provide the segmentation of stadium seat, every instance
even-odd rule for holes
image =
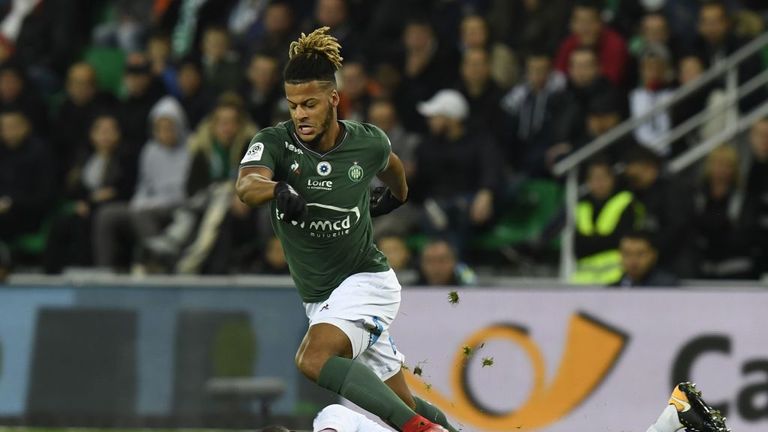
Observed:
[[[109,91],[116,95],[120,93],[124,68],[125,56],[122,50],[116,48],[98,47],[93,46],[86,49],[83,56],[84,61],[88,63],[95,69],[99,87],[104,90]]]

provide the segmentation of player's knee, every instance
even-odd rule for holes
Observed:
[[[331,355],[325,352],[305,349],[297,354],[295,361],[300,372],[313,381],[317,381],[323,367]]]

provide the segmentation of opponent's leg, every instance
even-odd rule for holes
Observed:
[[[701,392],[696,389],[695,384],[684,382],[676,386],[669,400],[669,404],[662,413],[656,423],[649,428],[647,432],[674,432],[685,429],[690,431],[703,432],[731,432],[725,423],[725,418],[718,412],[705,403],[701,396]]]
[[[301,345],[296,357],[296,363],[302,373],[323,387],[343,396],[364,409],[376,415],[405,432],[428,431],[438,431],[441,429],[434,429],[431,423],[411,410],[374,372],[364,365],[352,360],[352,349],[350,341],[346,334],[336,326],[326,323],[320,323],[310,327]]]
[[[438,408],[430,403],[418,397],[413,396],[404,378],[402,370],[384,382],[394,391],[397,395],[416,412],[431,422],[436,423],[444,427],[450,432],[459,432],[453,426],[449,424],[448,420],[444,413]]]

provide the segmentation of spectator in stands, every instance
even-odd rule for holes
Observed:
[[[713,95],[714,85],[706,85],[680,101],[671,108],[670,113],[673,127],[676,127],[703,110],[718,110],[717,101],[721,96]],[[695,129],[676,142],[672,143],[670,156],[674,157],[682,153],[690,147],[696,145],[706,137],[723,130],[729,114],[733,109],[723,111],[699,128]],[[678,62],[677,68],[678,84],[682,87],[698,79],[704,72],[704,60],[693,54],[687,53],[682,55]],[[718,89],[716,92],[723,93]]]
[[[188,55],[195,54],[197,49],[203,49],[205,34],[209,28],[216,27],[222,29],[228,39],[228,32],[225,27],[235,5],[235,1],[229,0],[183,0],[179,1],[172,1],[168,7],[168,12],[163,15],[160,27],[171,29],[172,43],[175,58],[182,58]],[[162,8],[164,2],[155,2],[154,9]]]
[[[709,67],[731,55],[744,45],[747,41],[735,35],[733,31],[730,17],[726,6],[721,0],[707,0],[701,4],[698,20],[698,35],[693,44],[694,52],[701,58],[705,60],[705,67]],[[746,59],[740,66],[738,71],[740,84],[744,83],[762,71],[762,63],[759,53]],[[739,107],[742,111],[749,110],[766,99],[766,93],[763,88],[752,93],[740,102]]]
[[[143,242],[144,254],[167,265],[167,271],[174,267],[176,272],[188,274],[192,273],[221,274],[230,272],[235,255],[234,250],[254,237],[242,234],[251,231],[254,224],[251,210],[235,196],[233,187],[239,166],[248,144],[258,130],[247,116],[242,99],[234,93],[223,93],[209,118],[203,121],[189,140],[188,148],[192,159],[186,183],[187,202],[174,212],[171,223],[161,232]]]
[[[729,146],[721,146],[712,151],[705,162],[705,175],[703,181],[695,195],[695,212],[692,221],[696,231],[696,243],[699,253],[698,277],[710,279],[742,279],[755,277],[754,264],[755,249],[758,245],[754,243],[757,231],[753,202],[739,186],[739,160],[736,148]]]
[[[181,204],[186,196],[184,185],[187,177],[190,159],[186,144],[187,124],[183,109],[177,101],[170,96],[166,96],[158,101],[149,114],[149,121],[153,128],[152,137],[141,150],[136,188],[130,202],[113,203],[103,206],[95,216],[93,232],[93,241],[96,264],[101,267],[116,267],[120,264],[119,257],[121,240],[127,240],[135,246],[144,239],[159,233],[161,229],[170,219],[173,210]]]
[[[680,277],[686,278],[695,276],[695,262],[694,233],[691,221],[693,217],[693,193],[689,185],[679,178],[672,179],[662,176],[661,159],[653,152],[645,147],[635,146],[626,151],[624,156],[625,168],[625,176],[630,189],[646,210],[644,228],[656,233],[655,243],[658,247],[660,266]]]
[[[611,285],[618,287],[676,287],[679,283],[676,278],[657,267],[658,257],[658,251],[654,244],[653,235],[644,230],[636,230],[625,233],[620,240],[619,249],[621,256],[621,265],[622,275],[619,281]]]
[[[502,43],[493,41],[490,34],[490,30],[488,24],[484,18],[478,15],[468,15],[462,20],[461,27],[461,47],[464,52],[465,63],[468,50],[484,50],[487,54],[487,62],[490,76],[495,84],[500,88],[506,90],[510,89],[518,80],[517,61],[516,57],[510,48]]]
[[[571,7],[572,0],[492,0],[487,16],[493,34],[500,40],[507,43],[519,58],[528,58],[532,52],[555,52],[565,34]]]
[[[94,30],[94,40],[97,44],[116,47],[126,52],[136,52],[141,50],[147,33],[152,24],[153,0],[118,0],[114,2],[114,19],[97,26]]]
[[[54,195],[53,161],[45,143],[35,136],[33,126],[23,110],[8,106],[0,115],[0,241],[10,242],[22,234],[34,232],[39,229],[44,218],[52,206]]]
[[[52,137],[52,142],[59,172],[61,176],[72,167],[76,157],[80,156],[89,148],[89,132],[91,124],[97,113],[113,107],[117,101],[112,95],[98,90],[95,71],[91,65],[83,62],[74,64],[69,68],[65,88],[65,97],[54,116],[53,124],[55,133]]]
[[[517,85],[501,99],[501,106],[507,118],[502,123],[504,130],[503,146],[508,165],[526,176],[545,176],[549,174],[545,162],[545,154],[553,139],[553,130],[566,82],[562,74],[552,69],[552,61],[546,53],[532,52],[525,61],[525,82]]]
[[[232,180],[236,177],[240,162],[251,139],[256,133],[257,129],[246,113],[243,101],[237,94],[229,92],[222,95],[210,116],[200,124],[189,140],[188,146],[192,161],[187,180],[186,193],[191,196],[213,183]]]
[[[622,110],[616,92],[610,91],[597,95],[591,99],[586,112],[584,130],[583,134],[573,141],[558,144],[549,149],[546,154],[547,163],[550,168],[561,159],[576,150],[586,145],[620,124],[622,120]],[[607,149],[606,153],[614,159],[635,144],[630,137],[619,140],[612,148]]]
[[[175,87],[178,87],[178,99],[184,109],[186,116],[189,121],[190,127],[197,127],[201,120],[207,116],[215,104],[216,99],[214,90],[209,87],[204,83],[202,66],[199,61],[190,56],[181,60],[176,69]]]
[[[246,75],[246,81],[241,93],[245,99],[248,112],[255,123],[260,127],[267,127],[275,124],[274,117],[284,96],[281,81],[278,58],[267,54],[255,54],[251,59]]]
[[[583,0],[578,2],[573,8],[570,25],[572,34],[562,42],[556,57],[556,68],[563,72],[569,72],[569,65],[572,52],[579,48],[588,48],[594,50],[598,57],[601,73],[616,86],[620,87],[625,83],[628,54],[625,42],[619,34],[605,26],[602,21],[600,9],[596,1]]]
[[[397,101],[399,113],[406,129],[418,132],[426,132],[426,126],[423,119],[415,109],[417,104],[430,98],[440,89],[448,88],[456,83],[458,79],[458,62],[454,50],[439,41],[436,37],[433,28],[428,22],[415,20],[406,24],[403,34],[404,56],[402,66],[403,75],[398,91],[400,97]]]
[[[631,54],[638,58],[642,55],[645,48],[649,45],[660,45],[665,47],[673,58],[677,52],[677,48],[672,41],[669,26],[669,22],[664,14],[657,11],[645,14],[642,18],[640,25],[640,30],[636,37],[630,43],[630,50]]]
[[[281,1],[272,1],[268,4],[264,13],[264,32],[256,38],[251,37],[252,53],[262,53],[278,59],[280,64],[283,65],[288,61],[287,48],[291,41],[295,39],[296,28],[293,9],[288,1]]]
[[[416,151],[422,139],[419,135],[408,131],[404,128],[399,119],[395,106],[391,100],[380,98],[374,100],[370,105],[368,109],[367,118],[369,122],[380,128],[385,132],[391,143],[393,152],[397,154],[401,160],[403,164],[407,178],[411,178],[416,170]]]
[[[445,240],[437,239],[429,242],[422,251],[420,259],[420,277],[417,285],[428,286],[464,286],[476,284],[476,277],[472,269],[465,264],[459,261],[456,252],[449,242]]]
[[[48,138],[49,126],[48,109],[44,102],[37,93],[35,88],[29,85],[26,74],[20,64],[13,62],[10,62],[0,65],[0,111],[10,109],[23,111],[26,118],[30,121],[34,131],[41,138]]]
[[[265,274],[276,274],[285,275],[289,274],[289,269],[286,261],[282,244],[277,237],[273,236],[268,240],[264,249],[262,269],[260,269],[260,273]]]
[[[79,55],[90,38],[90,20],[93,10],[92,2],[84,0],[73,0],[71,1],[12,1],[11,9],[25,9],[20,16],[11,11],[5,18],[2,28],[9,40],[13,40],[15,45],[15,58],[26,67],[27,78],[45,93],[53,93],[60,89],[63,76],[67,68]],[[13,32],[15,36],[8,34]]]
[[[639,227],[642,222],[643,209],[630,192],[620,189],[610,160],[606,157],[595,157],[586,166],[586,180],[588,195],[577,204],[575,220],[576,229],[575,238],[575,253],[577,260],[577,268],[572,278],[573,283],[603,285],[617,282],[622,275],[619,249],[619,241],[624,234]]]
[[[342,56],[346,58],[354,58],[362,54],[360,45],[361,37],[355,30],[350,19],[349,5],[347,0],[315,0],[314,20],[306,30],[309,32],[316,28],[326,26],[330,28],[330,34],[337,38],[342,47]]]
[[[146,54],[150,63],[150,67],[153,75],[163,82],[167,92],[171,94],[177,94],[178,90],[175,88],[176,82],[176,69],[173,64],[171,56],[172,50],[170,36],[166,33],[158,31],[150,35],[146,44]]]
[[[639,56],[640,69],[639,67],[640,85],[630,93],[630,115],[634,118],[641,117],[657,106],[669,100],[673,94],[670,84],[673,76],[673,72],[670,67],[670,54],[665,46],[657,44],[646,44]],[[639,144],[649,148],[662,156],[667,156],[670,152],[670,145],[661,146],[661,139],[671,130],[671,118],[667,111],[663,111],[634,129],[634,137]]]
[[[206,29],[203,35],[201,46],[202,61],[204,74],[204,82],[218,94],[225,91],[235,91],[239,89],[243,77],[241,72],[241,68],[236,51],[231,51],[229,34],[225,27],[213,26]]]
[[[95,117],[89,129],[91,150],[81,151],[77,158],[77,162],[68,173],[65,185],[65,197],[73,202],[72,210],[57,215],[52,222],[48,237],[44,260],[44,268],[47,273],[60,273],[64,267],[71,265],[82,266],[93,265],[91,235],[93,215],[104,205],[114,202],[127,201],[132,195],[136,177],[133,167],[127,163],[120,151],[121,134],[117,119],[109,114],[102,114]]]
[[[592,49],[580,48],[571,52],[568,76],[568,82],[553,129],[555,148],[552,152],[564,154],[568,152],[560,148],[562,143],[571,143],[577,140],[585,134],[586,114],[592,100],[600,95],[612,93],[614,88],[600,73],[596,54]]]
[[[0,241],[0,285],[4,284],[10,276],[12,269],[12,263],[11,254],[10,250],[6,244]]]
[[[407,245],[402,237],[394,236],[385,236],[378,239],[376,243],[378,247],[386,257],[391,268],[397,272],[409,269],[411,265],[411,252]]]
[[[251,39],[258,40],[264,36],[264,16],[270,5],[275,1],[249,0],[230,0],[233,5],[230,13],[227,19],[227,27],[231,37],[233,48],[241,54],[250,54]]]
[[[366,121],[368,109],[373,99],[378,96],[380,91],[375,81],[370,79],[363,63],[358,61],[346,61],[343,66],[340,72],[341,76],[340,101],[338,106],[339,118],[360,121]]]
[[[125,94],[118,107],[118,118],[120,122],[125,151],[136,158],[147,139],[147,135],[150,128],[148,121],[150,110],[164,94],[162,83],[151,75],[151,67],[145,55],[140,53],[132,53],[126,59],[124,79]]]
[[[469,116],[467,122],[478,128],[483,128],[492,133],[497,141],[502,140],[502,131],[503,115],[500,105],[502,90],[491,78],[488,52],[480,48],[472,48],[464,50],[461,67],[461,80],[459,84],[459,89],[467,100],[469,104]]]
[[[412,179],[417,169],[416,152],[423,138],[417,134],[406,131],[399,121],[395,106],[390,100],[380,98],[374,100],[369,107],[367,115],[368,121],[382,129],[390,140],[392,147],[392,151],[398,155],[402,161],[407,179]],[[377,235],[405,235],[413,231],[418,225],[421,215],[419,209],[412,203],[406,203],[399,208],[397,214],[382,215],[373,220]],[[384,185],[377,180],[374,186],[379,187]]]
[[[414,199],[418,202],[423,202],[427,216],[427,229],[431,232],[449,235],[457,248],[462,252],[472,230],[491,221],[494,208],[494,196],[500,183],[501,161],[494,138],[486,131],[465,125],[469,110],[468,105],[461,93],[455,90],[441,90],[434,97],[418,106],[419,112],[427,118],[431,134],[417,149],[417,170],[412,186]]]
[[[768,273],[768,117],[759,120],[752,126],[749,139],[751,154],[751,161],[748,172],[746,185],[747,197],[755,202],[755,208],[758,234],[753,241],[759,246],[757,251],[756,264],[758,274]]]

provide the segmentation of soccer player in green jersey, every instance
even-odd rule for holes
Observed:
[[[284,70],[284,87],[292,120],[262,130],[253,139],[242,161],[236,190],[241,200],[252,207],[269,203],[273,228],[283,245],[291,274],[302,298],[309,321],[309,328],[297,352],[296,363],[302,373],[320,385],[343,396],[404,432],[456,432],[436,407],[412,395],[406,384],[401,367],[404,358],[389,337],[388,329],[399,308],[401,287],[383,255],[373,243],[371,217],[391,212],[407,200],[408,190],[402,163],[392,151],[389,140],[381,130],[372,125],[337,119],[338,94],[334,73],[341,67],[340,46],[324,27],[302,36],[289,47],[289,61]],[[369,188],[375,176],[387,186],[387,190],[372,203]]]

